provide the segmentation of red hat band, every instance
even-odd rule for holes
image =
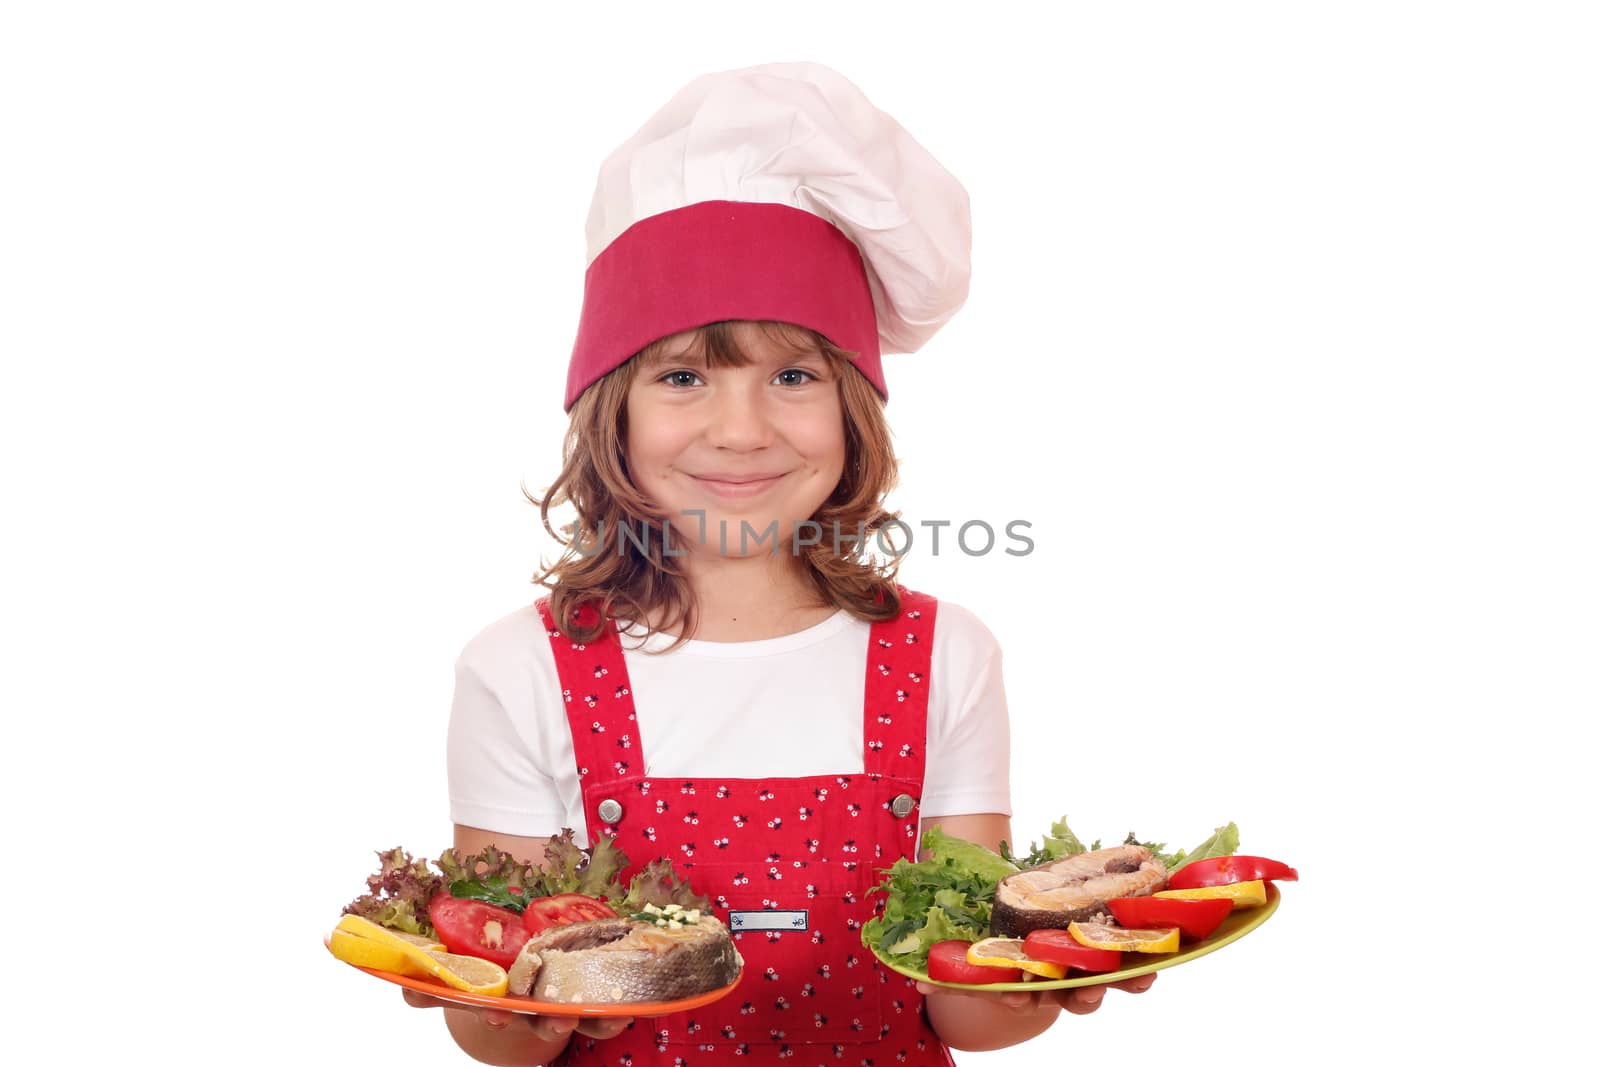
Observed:
[[[837,346],[860,354],[852,363],[888,401],[881,368],[879,331],[861,250],[842,232],[823,218],[784,204],[714,200],[699,202],[642,219],[623,232],[594,259],[586,272],[583,307],[570,363],[564,407],[568,412],[584,390],[656,339],[723,320],[775,320],[814,329]]]

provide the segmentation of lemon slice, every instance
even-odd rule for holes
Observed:
[[[1181,899],[1230,899],[1236,909],[1260,906],[1266,904],[1265,880],[1253,880],[1223,885],[1177,890],[1163,890],[1152,895],[1159,897]]]
[[[1177,951],[1181,933],[1178,927],[1166,928],[1130,929],[1105,923],[1089,922],[1072,922],[1068,929],[1071,936],[1081,944],[1091,948],[1149,953],[1168,953]]]
[[[1065,976],[1066,968],[1058,964],[1033,959],[1025,955],[1023,939],[1004,937],[990,937],[974,943],[967,950],[967,963],[980,966],[1015,968],[1049,979],[1059,979]]]
[[[504,996],[508,988],[508,978],[507,971],[494,962],[473,956],[445,953],[433,953],[419,950],[433,962],[432,973],[435,978],[459,990],[485,996]]]

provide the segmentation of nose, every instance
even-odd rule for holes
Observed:
[[[754,450],[771,444],[775,434],[775,429],[761,389],[742,382],[716,390],[706,415],[705,434],[707,442],[716,447],[738,450]]]

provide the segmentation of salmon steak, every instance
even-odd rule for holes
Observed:
[[[1009,875],[998,883],[991,913],[991,930],[996,936],[1021,937],[1035,929],[1065,929],[1073,921],[1109,920],[1106,902],[1113,898],[1148,895],[1165,887],[1167,872],[1164,865],[1149,849],[1135,845],[1123,845],[1081,853]]]
[[[726,986],[739,976],[743,961],[725,924],[707,913],[676,928],[617,917],[582,921],[547,930],[528,939],[508,972],[509,993],[553,1002],[598,1004],[669,1001],[690,997]]]

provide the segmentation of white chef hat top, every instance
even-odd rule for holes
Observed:
[[[971,222],[967,191],[896,120],[873,105],[855,84],[820,63],[770,63],[704,75],[690,82],[602,163],[587,223],[588,260],[583,311],[569,371],[567,409],[588,386],[657,338],[724,319],[776,319],[815,329],[841,348],[860,353],[854,363],[887,399],[879,354],[917,351],[966,302],[970,277]]]

